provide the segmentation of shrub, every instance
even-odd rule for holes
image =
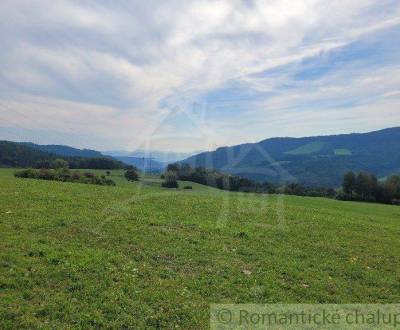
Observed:
[[[284,187],[284,193],[290,195],[299,195],[301,196],[305,194],[305,189],[300,184],[296,183],[290,183]]]
[[[184,189],[192,189],[192,186],[184,186]]]
[[[37,162],[36,163],[34,167],[37,168],[45,168],[50,169],[52,166],[52,164],[50,160],[41,160]]]
[[[71,177],[73,181],[80,181],[80,180],[82,176],[82,175],[79,171],[75,171],[71,173]]]
[[[125,175],[124,173],[125,178],[129,181],[138,181],[139,177],[138,173],[136,168],[132,167],[131,169],[126,170]]]
[[[349,201],[353,200],[353,199],[352,195],[349,194],[342,191],[340,192],[336,195],[336,199],[339,200],[345,201]]]
[[[77,171],[72,172],[68,169],[57,169],[59,170],[41,168],[43,169],[27,169],[13,172],[15,177],[26,178],[32,178],[36,179],[49,180],[69,182],[75,182],[89,184],[106,185],[110,185],[115,186],[115,182],[113,180],[96,176],[95,174],[87,172],[83,174]]]
[[[179,186],[177,181],[166,181],[162,183],[161,186],[165,188],[178,188]]]
[[[54,169],[65,169],[69,168],[69,163],[63,159],[56,159],[52,162],[51,167]]]
[[[43,168],[38,170],[37,178],[45,180],[56,180],[56,174],[54,170],[50,169],[47,169]]]
[[[116,185],[114,181],[110,179],[106,179],[102,182],[104,183],[102,184],[114,186]]]
[[[27,169],[25,170],[15,171],[14,174],[15,177],[26,178],[35,178],[37,175],[37,171],[33,169]]]

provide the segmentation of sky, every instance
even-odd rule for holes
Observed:
[[[253,142],[276,136],[307,136],[370,131],[400,125],[400,0],[201,0],[138,1],[134,0],[95,1],[81,0],[2,0],[0,7],[0,140],[27,141],[43,144],[65,144],[77,147],[101,150],[121,150],[150,149],[179,151],[212,150],[219,146]]]

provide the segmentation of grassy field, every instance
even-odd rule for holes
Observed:
[[[374,204],[342,202],[327,199],[230,193],[194,184],[192,190],[169,190],[159,188],[159,179],[149,178],[140,183],[128,183],[118,171],[111,173],[117,187],[88,185],[13,178],[13,170],[2,169],[0,173],[0,328],[120,328],[134,326],[144,328],[208,328],[210,303],[391,303],[399,303],[400,296],[400,207]]]
[[[286,152],[286,154],[295,155],[307,155],[315,153],[321,150],[324,145],[324,142],[319,142],[315,141],[317,142],[311,142],[297,148],[293,150]]]
[[[352,154],[352,152],[350,150],[346,149],[334,149],[334,154],[340,156],[348,156]]]

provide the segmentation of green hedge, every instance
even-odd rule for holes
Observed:
[[[78,171],[71,171],[68,169],[34,169],[30,168],[30,169],[19,170],[14,173],[15,177],[48,180],[81,183],[87,184],[106,185],[110,185],[115,186],[115,182],[113,180],[109,179],[104,176],[99,177],[92,173],[88,172],[82,173]]]

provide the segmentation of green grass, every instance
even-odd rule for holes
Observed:
[[[324,142],[310,142],[310,143],[303,145],[297,148],[287,152],[285,152],[286,154],[295,155],[307,155],[319,152],[323,147],[324,146]]]
[[[117,183],[116,187],[87,185],[13,178],[12,170],[2,169],[0,175],[0,328],[121,328],[125,327],[198,329],[208,327],[210,303],[399,303],[400,294],[400,207],[374,204],[342,202],[327,199],[230,193],[194,184],[192,190],[176,190],[160,189],[156,178],[147,178],[141,183],[128,183],[119,171],[113,171],[111,177]]]
[[[347,156],[352,154],[352,152],[348,149],[334,149],[335,156],[336,155],[343,156]]]

